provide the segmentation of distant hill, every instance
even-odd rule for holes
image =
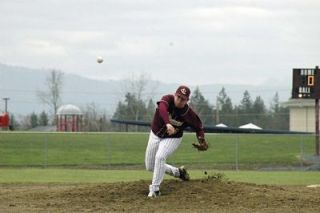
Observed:
[[[9,111],[16,114],[28,114],[32,112],[40,112],[43,110],[48,111],[48,107],[42,104],[37,97],[36,92],[46,90],[45,82],[50,70],[36,69],[32,69],[23,67],[19,67],[0,64],[0,111],[4,111],[4,106],[3,97],[10,97],[8,107]],[[112,115],[117,105],[118,101],[123,100],[125,94],[128,89],[128,83],[124,80],[95,80],[71,74],[64,73],[64,84],[62,94],[62,102],[65,104],[71,103],[77,105],[82,108],[91,103],[95,103],[99,110],[105,112],[109,115]],[[233,104],[238,104],[242,97],[245,90],[248,90],[253,100],[258,95],[262,97],[267,107],[275,94],[278,91],[281,101],[285,101],[290,97],[291,84],[291,79],[289,82],[281,83],[275,80],[271,80],[261,85],[249,85],[251,82],[246,85],[235,85],[231,83],[224,85],[218,84],[202,85],[190,85],[192,90],[197,86],[199,86],[201,93],[207,98],[211,104],[215,105],[216,97],[223,86],[225,87],[228,95],[232,100]],[[164,94],[173,93],[179,84],[168,84],[157,81],[151,80],[146,86],[144,97],[158,100]]]

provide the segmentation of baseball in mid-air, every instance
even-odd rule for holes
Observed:
[[[97,59],[97,63],[102,63],[103,62],[103,58],[100,56],[98,56]]]

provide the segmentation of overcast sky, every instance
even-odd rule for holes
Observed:
[[[257,84],[273,79],[281,82],[292,81],[292,67],[313,67],[320,64],[320,0],[298,0],[294,1],[284,0],[236,0],[232,1],[196,0],[138,0],[34,0],[30,1],[20,0],[0,0],[0,63],[31,68],[59,69],[64,72],[100,79],[123,79],[130,75],[145,73],[155,80],[173,83],[182,83],[196,85],[214,83],[231,84],[235,83],[248,84]],[[96,63],[96,56],[102,56],[105,61],[101,64]]]

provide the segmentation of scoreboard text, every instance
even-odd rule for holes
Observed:
[[[296,98],[303,99],[320,99],[320,71],[318,67],[314,68],[311,68],[293,69],[293,79],[292,98],[294,99],[298,99]]]

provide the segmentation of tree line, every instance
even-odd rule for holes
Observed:
[[[278,92],[276,92],[269,106],[266,105],[262,97],[258,96],[252,99],[249,91],[244,91],[243,96],[239,104],[234,104],[228,95],[226,89],[223,87],[218,94],[215,100],[207,100],[203,95],[198,87],[192,92],[190,99],[189,104],[198,114],[205,125],[212,125],[223,124],[230,127],[237,127],[244,124],[253,123],[265,129],[274,129],[289,130],[289,109],[280,105]],[[126,84],[127,88],[124,96],[124,100],[118,102],[116,109],[112,116],[108,116],[95,103],[91,103],[82,108],[83,114],[83,131],[145,131],[150,128],[145,127],[126,127],[110,124],[110,118],[122,120],[152,121],[156,106],[156,102],[152,99],[152,95],[148,98],[142,96],[149,81],[145,74],[141,74],[137,79],[129,79]],[[46,80],[47,88],[43,91],[38,91],[36,95],[38,96],[40,101],[49,107],[49,113],[44,111],[40,114],[32,113],[23,117],[23,119],[16,119],[15,115],[11,114],[11,125],[16,129],[27,130],[39,126],[56,125],[55,117],[58,107],[62,104],[61,93],[63,85],[63,73],[56,70],[52,70]]]
[[[239,104],[233,104],[231,99],[227,94],[226,89],[222,88],[215,101],[215,105],[211,104],[203,95],[198,87],[192,92],[189,103],[189,104],[198,114],[202,121],[206,125],[212,125],[223,124],[230,127],[237,127],[249,123],[253,123],[265,129],[274,129],[289,130],[289,113],[288,108],[280,105],[278,92],[276,92],[270,105],[270,107],[267,107],[262,97],[258,96],[252,99],[248,91],[244,91],[243,96]],[[145,101],[138,98],[135,94],[128,92],[125,96],[125,100],[118,103],[115,113],[113,115],[113,119],[126,120],[138,120],[150,121],[152,120],[156,105],[152,99]]]

